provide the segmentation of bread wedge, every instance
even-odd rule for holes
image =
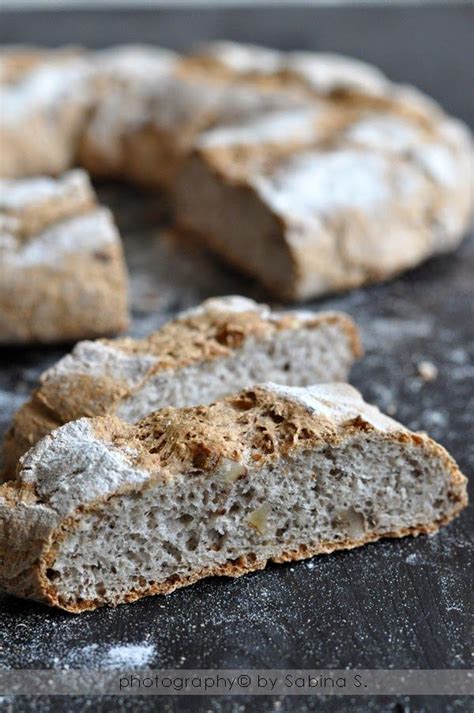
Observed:
[[[471,183],[472,143],[468,132],[460,123],[434,112],[421,119],[408,114],[403,106],[377,107],[360,101],[356,104],[327,103],[314,110],[274,112],[230,126],[220,127],[201,133],[180,172],[175,187],[176,222],[188,236],[206,245],[226,261],[260,281],[279,299],[299,300],[361,286],[386,279],[415,266],[431,256],[453,250],[464,236],[472,214]]]
[[[365,402],[351,386],[340,384],[300,388],[267,384],[247,389],[212,405],[158,411],[132,426],[114,417],[83,419],[62,426],[38,443],[22,460],[18,480],[0,487],[0,587],[11,594],[33,599],[74,612],[132,601],[151,594],[167,593],[210,575],[238,576],[265,567],[268,561],[284,562],[355,547],[383,538],[431,533],[454,518],[466,504],[466,480],[448,453],[426,435],[412,433]]]
[[[301,385],[330,380],[345,381],[352,363],[362,354],[357,327],[346,314],[326,312],[273,312],[266,306],[242,297],[233,296],[208,300],[198,307],[182,314],[143,340],[125,339],[81,342],[65,357],[42,375],[40,386],[15,416],[5,442],[4,452],[7,476],[13,477],[19,457],[43,436],[58,426],[84,416],[114,414],[127,421],[133,422],[162,407],[195,405],[207,403],[253,383],[269,378],[284,384]]]
[[[0,222],[2,228],[0,238],[0,343],[7,344],[61,342],[110,335],[123,331],[128,323],[127,275],[120,238],[111,213],[106,208],[99,206],[87,175],[76,169],[57,178],[42,177],[19,179],[0,179]]]

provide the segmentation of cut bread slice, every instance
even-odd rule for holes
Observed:
[[[253,383],[269,378],[284,384],[300,386],[329,380],[345,381],[353,361],[361,355],[361,348],[357,328],[348,316],[340,313],[276,312],[249,299],[237,296],[211,299],[183,314],[143,340],[125,339],[78,343],[72,352],[43,374],[40,386],[16,415],[6,438],[4,452],[7,476],[13,477],[18,458],[43,436],[58,426],[84,416],[114,414],[131,423],[164,406],[186,406],[207,403]]]
[[[120,238],[110,211],[98,205],[87,175],[79,170],[67,173],[56,179],[45,177],[0,180],[0,222],[2,228],[0,238],[0,343],[57,342],[109,335],[123,331],[128,324],[127,277]]]
[[[181,409],[166,408],[131,426],[115,417],[79,420],[65,425],[44,438],[22,459],[18,480],[0,487],[0,587],[13,594],[34,599],[74,612],[131,601],[147,595],[170,592],[209,575],[237,576],[264,567],[268,561],[284,562],[355,547],[383,538],[434,532],[455,517],[466,504],[466,479],[443,448],[424,435],[412,433],[364,402],[358,392],[344,384],[314,386],[305,388],[266,384],[245,390],[209,406]]]

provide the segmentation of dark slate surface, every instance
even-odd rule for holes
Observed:
[[[436,536],[385,542],[292,565],[274,566],[236,581],[211,579],[170,595],[76,617],[0,595],[0,668],[132,666],[134,662],[148,667],[167,668],[259,667],[264,668],[469,668],[472,645],[468,623],[472,602],[472,508]],[[4,41],[83,42],[95,46],[119,41],[144,39],[182,47],[193,38],[226,36],[284,46],[333,48],[372,58],[398,78],[419,83],[467,119],[472,113],[465,63],[469,46],[468,13],[465,8],[267,11],[111,13],[107,17],[89,12],[47,15],[4,13],[1,37]],[[345,309],[357,319],[363,333],[367,356],[353,371],[353,383],[371,400],[413,429],[426,430],[448,448],[468,475],[474,454],[472,432],[474,356],[473,301],[474,240],[470,239],[452,256],[439,258],[390,283],[311,304],[317,307]],[[228,270],[209,255],[177,252],[164,238],[166,208],[163,198],[145,195],[124,186],[99,186],[100,198],[114,209],[124,237],[132,278],[133,335],[141,335],[153,329],[178,310],[214,294],[241,293],[259,299],[268,299],[258,286]],[[152,711],[320,711],[466,711],[469,703],[461,698],[280,699],[264,698],[162,699],[21,699],[0,701],[0,709],[20,711]],[[0,432],[34,385],[40,372],[69,350],[66,346],[48,349],[4,349],[0,351]],[[421,361],[430,361],[439,369],[438,379],[427,383],[420,378],[417,368]]]

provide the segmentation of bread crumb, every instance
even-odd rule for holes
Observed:
[[[434,381],[438,376],[438,370],[436,366],[432,362],[428,361],[423,361],[418,363],[417,367],[418,373],[423,380],[427,382]]]

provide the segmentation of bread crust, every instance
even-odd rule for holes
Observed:
[[[135,469],[116,485],[103,483],[102,493],[97,482],[101,475],[93,472],[95,493],[90,494],[86,483],[78,490],[61,491],[62,471],[50,472],[47,458],[56,449],[62,454],[69,432],[73,443],[84,427],[80,421],[67,425],[50,435],[23,459],[19,481],[0,487],[3,530],[3,545],[0,551],[0,581],[4,589],[16,595],[35,599],[77,613],[108,603],[130,602],[148,594],[167,593],[210,575],[235,577],[266,566],[267,561],[288,562],[340,549],[350,549],[382,538],[433,533],[452,520],[467,504],[466,479],[447,452],[425,435],[412,433],[363,402],[357,392],[345,384],[284,391],[271,385],[263,385],[242,392],[210,406],[184,409],[166,409],[145,419],[136,426],[130,426],[113,417],[92,420],[94,436],[102,449],[128,449]],[[111,498],[141,492],[182,472],[212,473],[221,458],[230,458],[237,463],[251,444],[254,463],[277,463],[279,459],[299,448],[336,447],[359,435],[372,439],[403,443],[421,451],[426,459],[435,457],[445,470],[449,503],[439,518],[432,522],[421,522],[388,532],[369,531],[363,537],[302,544],[291,549],[284,545],[269,557],[245,556],[237,560],[198,570],[189,577],[172,577],[162,582],[150,584],[146,582],[110,601],[99,597],[94,600],[63,600],[48,575],[48,569],[53,567],[58,546],[86,515],[107,506]]]

